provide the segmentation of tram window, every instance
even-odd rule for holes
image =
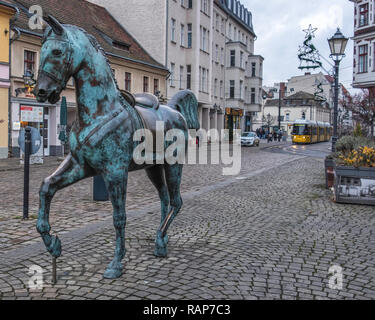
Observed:
[[[292,134],[295,135],[308,135],[309,133],[308,127],[305,125],[295,125],[293,128]]]

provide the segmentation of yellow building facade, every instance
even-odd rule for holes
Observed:
[[[10,26],[10,20],[15,11],[11,6],[4,2],[0,1],[0,158],[8,158],[8,131],[9,125],[8,121],[9,115],[9,89],[10,85],[9,62],[9,48]]]

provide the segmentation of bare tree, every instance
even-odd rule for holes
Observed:
[[[342,102],[342,105],[348,110],[352,112],[352,116],[355,121],[360,123],[362,127],[366,128],[367,132],[371,133],[371,137],[374,137],[375,112],[375,93],[368,89],[362,89],[361,92],[345,98]]]

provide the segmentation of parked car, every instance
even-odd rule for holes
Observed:
[[[260,140],[256,133],[254,132],[243,132],[241,136],[241,145],[244,146],[255,146],[259,147],[260,141]]]

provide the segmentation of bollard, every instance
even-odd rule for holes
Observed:
[[[28,212],[29,208],[29,172],[30,164],[31,142],[31,128],[26,126],[25,131],[25,144],[24,165],[24,189],[23,210],[23,219],[26,220],[29,218]]]
[[[54,284],[54,286],[57,282],[57,260],[54,256],[52,259],[52,284]]]

